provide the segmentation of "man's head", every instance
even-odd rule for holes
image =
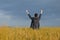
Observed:
[[[34,17],[38,17],[38,14],[36,13],[35,12]]]

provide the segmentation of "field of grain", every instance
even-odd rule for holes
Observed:
[[[46,28],[48,27],[44,28],[43,26],[43,28],[32,30],[34,29],[29,28],[25,28],[13,27],[0,27],[0,40],[60,40],[60,28],[59,27],[55,27],[51,28],[53,27],[48,28],[50,27]]]

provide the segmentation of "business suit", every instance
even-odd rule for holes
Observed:
[[[39,14],[39,17],[31,17],[31,15],[29,13],[28,15],[31,20],[31,23],[30,28],[37,29],[39,29],[40,23],[39,22],[41,18],[41,14]]]

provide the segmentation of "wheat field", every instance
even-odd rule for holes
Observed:
[[[3,26],[5,27],[0,27],[0,40],[60,40],[60,28],[58,27],[52,27],[54,28],[50,27],[46,27],[45,29],[45,27],[38,29],[34,29],[34,30],[30,28],[25,28],[13,27]]]

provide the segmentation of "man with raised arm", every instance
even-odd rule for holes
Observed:
[[[39,17],[37,13],[34,14],[34,17],[30,17],[32,16],[30,15],[28,10],[26,10],[26,12],[31,20],[31,23],[30,28],[37,29],[39,29],[40,23],[39,22],[41,18],[41,16],[43,12],[43,10],[41,10],[39,15]]]

